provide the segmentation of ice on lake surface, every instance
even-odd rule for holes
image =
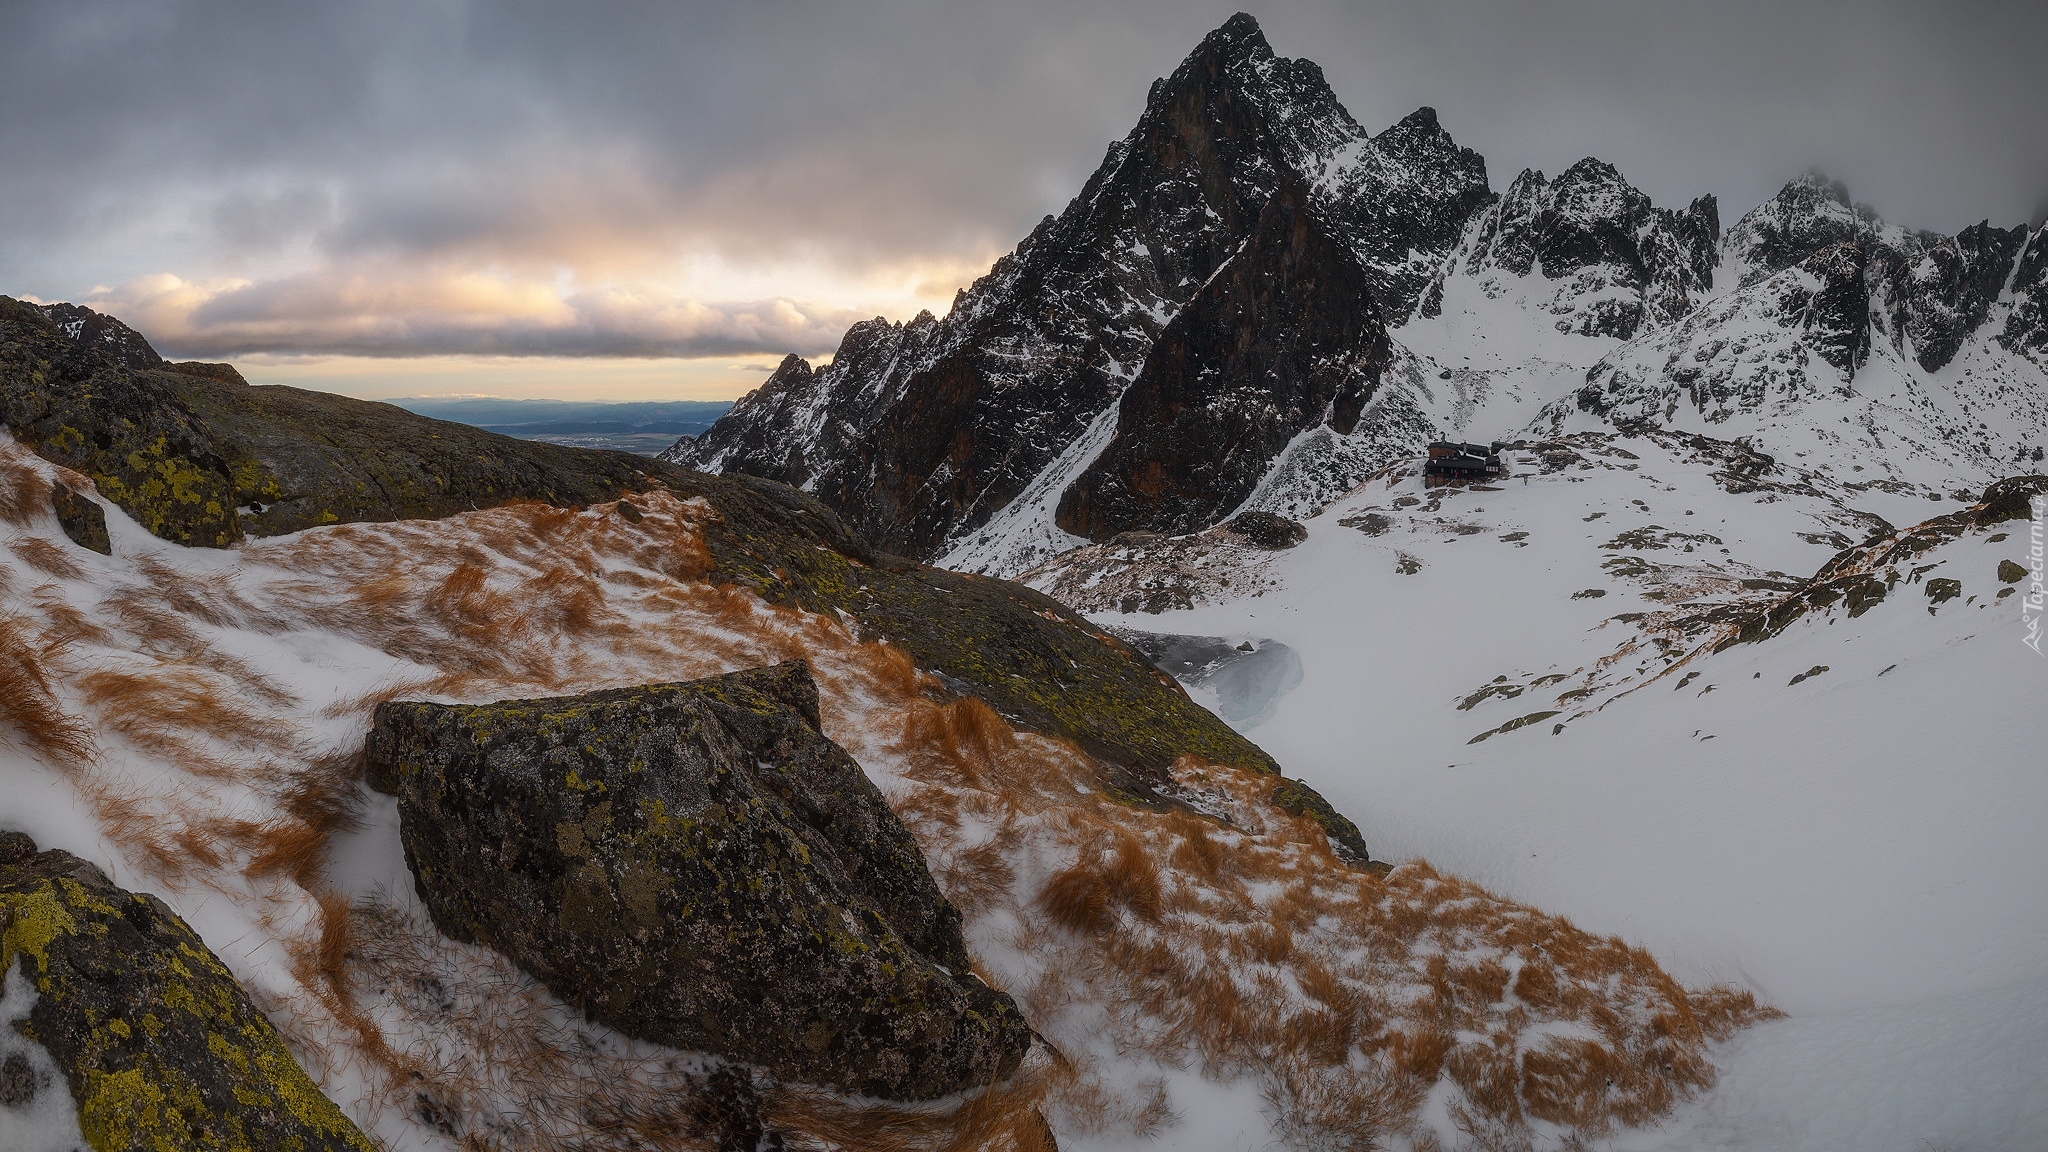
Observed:
[[[1164,634],[1119,628],[1111,630],[1157,667],[1200,695],[1213,696],[1216,713],[1231,726],[1241,729],[1253,727],[1271,717],[1280,699],[1301,684],[1304,675],[1301,661],[1294,648],[1273,639]]]

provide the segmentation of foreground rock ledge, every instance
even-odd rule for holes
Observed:
[[[278,1033],[191,928],[157,898],[117,888],[96,866],[62,851],[38,852],[32,840],[19,833],[0,833],[0,973],[13,968],[34,987],[36,1000],[17,1030],[46,1050],[68,1083],[84,1140],[99,1152],[120,1150],[256,1152],[275,1148],[304,1152],[373,1152],[372,1145],[293,1060]],[[5,1104],[23,1108],[43,1091],[63,1091],[65,1086],[17,1073]],[[26,995],[18,982],[9,997]]]
[[[700,681],[474,706],[391,701],[377,707],[366,753],[372,787],[398,795],[403,843],[417,890],[443,933],[501,951],[591,1017],[633,1036],[758,1064],[777,1076],[890,1099],[928,1099],[988,1084],[1016,1070],[1031,1033],[1013,1001],[971,975],[958,912],[940,894],[913,839],[853,759],[819,732],[818,693],[805,664],[794,662]]]

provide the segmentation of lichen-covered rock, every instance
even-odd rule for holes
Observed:
[[[367,753],[372,785],[399,797],[403,843],[419,894],[445,934],[501,951],[590,1016],[633,1036],[758,1064],[778,1077],[895,1099],[927,1099],[990,1083],[1016,1070],[1031,1035],[1014,1002],[972,975],[957,911],[941,896],[914,841],[854,760],[819,732],[818,695],[805,665],[791,663],[714,678],[560,698],[462,706],[392,701],[377,708]]]
[[[153,896],[123,891],[93,865],[62,851],[41,851],[21,833],[0,833],[0,976],[14,969],[35,987],[36,1001],[17,1030],[47,1051],[68,1082],[81,1133],[96,1152],[271,1152],[372,1152],[372,1145],[299,1067],[268,1020],[251,1004],[230,973],[180,918]],[[19,1074],[11,1091],[29,1098],[46,1087]]]
[[[111,546],[104,511],[98,503],[60,483],[52,485],[52,506],[61,528],[70,539],[81,547],[106,555],[111,555]]]

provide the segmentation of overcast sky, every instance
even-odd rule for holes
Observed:
[[[1238,6],[1161,0],[884,0],[874,3],[471,3],[437,0],[312,4],[7,0],[0,8],[0,293],[91,302],[136,324],[171,356],[236,360],[252,375],[371,395],[471,392],[628,397],[737,395],[783,352],[827,353],[851,319],[938,309],[1045,213],[1058,211],[1141,110],[1147,88]],[[2048,3],[1597,2],[1280,0],[1251,6],[1278,53],[1316,59],[1358,121],[1376,130],[1429,103],[1455,138],[1483,153],[1496,191],[1525,166],[1556,173],[1586,154],[1607,158],[1662,205],[1716,192],[1726,226],[1803,168],[1821,166],[1893,221],[1951,232],[1980,219],[2018,224],[2048,211]]]

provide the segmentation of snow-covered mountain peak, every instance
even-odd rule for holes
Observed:
[[[1858,243],[1869,256],[1898,261],[1909,259],[1941,238],[1933,233],[1916,232],[1884,222],[1870,206],[1852,203],[1847,186],[1815,169],[1789,180],[1772,198],[1757,206],[1729,228],[1721,246],[1721,261],[1729,286],[1747,286],[1802,261],[1826,246],[1846,242]]]

